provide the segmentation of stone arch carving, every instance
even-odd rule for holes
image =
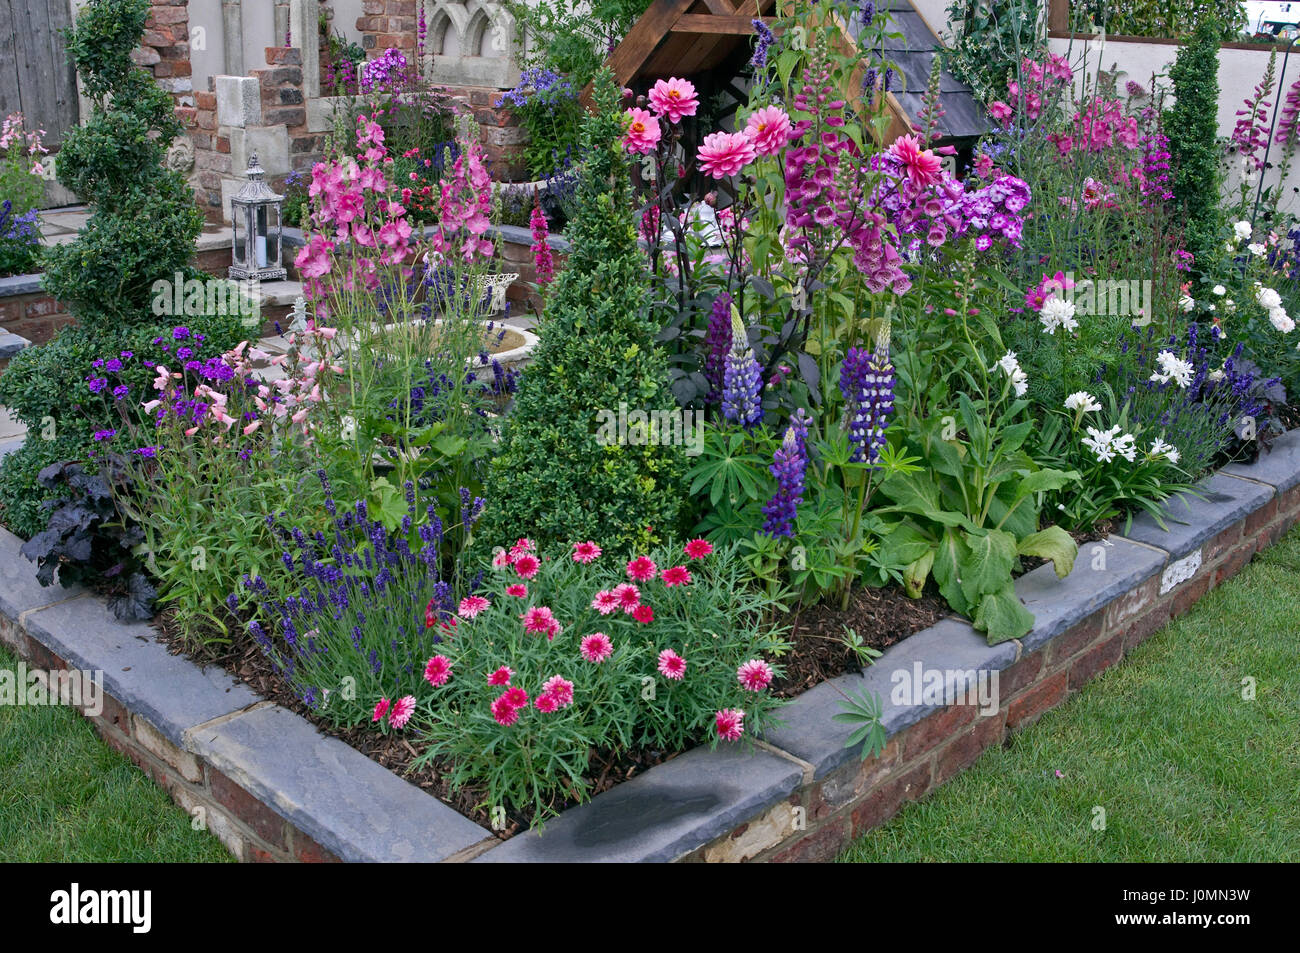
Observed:
[[[432,52],[431,78],[436,82],[454,85],[478,85],[508,88],[518,83],[519,71],[514,55],[516,47],[515,39],[520,29],[499,0],[435,0],[431,7],[428,49]]]

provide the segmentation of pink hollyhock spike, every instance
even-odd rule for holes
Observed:
[[[716,730],[720,740],[729,741],[738,741],[744,732],[743,720],[745,715],[744,711],[739,709],[723,709],[716,712],[715,720]]]
[[[657,81],[651,89],[648,96],[650,106],[660,117],[666,117],[671,123],[679,123],[683,118],[695,115],[699,104],[695,87],[687,80],[676,78]]]

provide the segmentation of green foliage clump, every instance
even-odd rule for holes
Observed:
[[[581,180],[579,211],[569,230],[573,251],[546,307],[539,345],[524,375],[487,483],[488,505],[475,536],[493,545],[532,534],[544,541],[598,540],[608,547],[627,548],[651,535],[670,535],[678,525],[682,499],[683,449],[679,445],[601,439],[602,410],[617,415],[621,405],[628,410],[675,412],[676,403],[668,388],[668,365],[654,339],[658,329],[649,318],[646,264],[633,228],[628,174],[620,143],[622,125],[614,104],[617,93],[606,75],[597,88],[601,110],[584,125],[583,151],[589,158]]]
[[[1199,22],[1190,42],[1180,49],[1170,73],[1176,99],[1172,108],[1166,114],[1164,126],[1169,139],[1175,200],[1183,213],[1185,222],[1185,247],[1195,256],[1197,272],[1209,273],[1221,247],[1219,202],[1222,173],[1217,137],[1219,24],[1212,16]]]

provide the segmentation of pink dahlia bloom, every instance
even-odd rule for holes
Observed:
[[[622,141],[628,152],[634,154],[647,154],[653,151],[662,137],[659,122],[650,112],[640,108],[633,108],[626,111],[625,115],[628,119],[628,125]]]
[[[918,187],[923,187],[938,181],[941,176],[942,166],[940,158],[931,150],[923,150],[915,136],[907,135],[898,138],[890,147],[891,154],[902,163],[911,182]]]
[[[510,596],[521,598],[526,598],[528,594],[528,590],[526,585],[520,583],[509,585],[505,588],[505,593]]]
[[[767,662],[757,659],[744,662],[737,670],[737,677],[740,684],[749,691],[757,692],[766,689],[770,684],[773,678],[773,670]]]
[[[557,675],[547,680],[543,686],[543,694],[550,695],[555,698],[561,708],[565,708],[572,704],[574,697],[574,684],[561,676]]]
[[[451,676],[452,668],[450,660],[445,656],[439,654],[429,659],[424,672],[424,677],[431,685],[440,686],[446,683]]]
[[[715,720],[718,737],[722,740],[729,741],[738,741],[744,732],[743,720],[745,713],[738,709],[723,709],[716,713]]]
[[[514,568],[518,576],[524,579],[532,579],[536,574],[540,568],[540,561],[534,556],[530,554],[522,554],[514,561]]]
[[[490,603],[486,598],[479,596],[468,596],[461,600],[458,609],[458,613],[462,618],[471,619],[475,618],[478,614],[490,607]]]
[[[712,554],[714,550],[713,545],[703,538],[699,538],[688,541],[685,546],[684,551],[686,556],[690,559],[702,559]]]
[[[573,561],[585,564],[589,564],[601,555],[602,551],[601,547],[592,541],[587,541],[574,544]]]
[[[666,586],[671,587],[690,584],[692,581],[692,576],[689,570],[684,566],[676,566],[662,571],[661,578]]]
[[[659,80],[651,89],[648,96],[650,106],[656,113],[674,123],[679,123],[683,117],[695,116],[699,103],[695,87],[687,80],[676,78],[665,80]]]
[[[793,133],[793,127],[787,114],[778,106],[768,106],[760,109],[750,116],[744,132],[753,142],[759,156],[771,156],[776,154],[786,145]]]
[[[388,712],[391,706],[390,700],[383,696],[376,704],[373,713],[372,722],[378,722],[382,720]]]
[[[399,729],[404,727],[408,723],[414,712],[416,705],[415,696],[407,695],[394,702],[389,714],[389,721],[392,726]]]
[[[654,620],[654,610],[650,606],[642,604],[633,609],[631,614],[638,623],[644,624],[648,624]]]
[[[640,603],[640,591],[635,585],[629,584],[621,584],[613,590],[613,594],[618,600],[620,606],[628,613],[632,612]]]
[[[582,639],[580,645],[581,654],[586,661],[597,664],[601,663],[611,656],[613,649],[612,642],[608,636],[603,633],[597,632]]]
[[[658,671],[668,679],[679,680],[684,678],[686,667],[686,661],[672,649],[665,649],[658,655]]]
[[[509,686],[510,681],[515,672],[508,666],[502,666],[487,676],[488,684],[494,686]]]
[[[644,556],[640,556],[628,562],[627,567],[627,576],[634,581],[646,581],[654,578],[657,572],[657,566],[652,560]]]
[[[602,615],[608,615],[615,611],[621,607],[620,599],[618,595],[613,592],[607,590],[603,590],[597,593],[591,604],[592,608]]]
[[[706,136],[698,152],[700,171],[705,173],[716,179],[726,178],[736,174],[745,166],[754,161],[757,155],[753,140],[743,133],[716,132]]]

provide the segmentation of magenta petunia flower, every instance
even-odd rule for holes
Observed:
[[[451,662],[446,656],[439,654],[429,659],[424,672],[424,677],[431,685],[440,686],[446,683],[451,676],[452,670]]]
[[[752,140],[759,156],[775,156],[786,144],[794,132],[789,116],[778,106],[767,106],[758,110],[749,117],[744,133]]]
[[[527,586],[521,583],[508,585],[505,589],[505,593],[510,596],[521,598],[526,598],[528,594]]]
[[[702,538],[697,538],[689,541],[685,546],[684,552],[687,557],[692,560],[705,558],[713,553],[714,549],[711,543]]]
[[[622,142],[628,152],[634,154],[648,154],[654,150],[661,138],[661,131],[658,119],[642,108],[632,108],[625,112],[628,123]]]
[[[490,606],[490,602],[486,598],[479,596],[467,596],[459,603],[458,614],[463,618],[472,619]]]
[[[716,132],[706,136],[698,151],[699,165],[700,171],[716,179],[721,179],[734,175],[756,158],[757,154],[753,140],[743,133]]]
[[[608,615],[615,611],[621,607],[620,597],[614,592],[603,590],[597,593],[590,606],[602,615]]]
[[[661,577],[665,585],[669,587],[681,585],[686,585],[692,583],[692,576],[689,570],[684,566],[676,566],[665,570],[661,573]]]
[[[510,681],[515,672],[508,666],[502,666],[487,676],[488,684],[494,686],[509,686]]]
[[[514,561],[514,568],[518,576],[524,579],[532,579],[536,574],[540,568],[540,562],[536,557],[530,554],[522,554]]]
[[[585,564],[589,564],[601,555],[602,551],[601,547],[592,541],[587,541],[574,544],[573,561]]]
[[[586,661],[597,664],[601,663],[611,656],[613,649],[612,642],[608,636],[603,633],[597,632],[582,639],[580,645],[581,654]]]
[[[672,649],[665,649],[658,655],[658,671],[667,678],[674,680],[680,680],[684,678],[686,667],[686,660],[680,656]]]
[[[543,686],[543,693],[554,697],[558,703],[560,708],[565,708],[572,704],[574,697],[574,684],[561,676],[555,675],[546,681]]]
[[[640,556],[628,562],[627,567],[627,576],[634,581],[646,581],[654,578],[657,572],[657,566],[652,560],[644,556]]]
[[[634,585],[625,583],[618,586],[613,590],[613,594],[618,600],[619,605],[628,613],[632,612],[640,603],[640,590]]]
[[[389,721],[392,726],[399,729],[404,727],[408,723],[414,712],[416,705],[415,696],[407,695],[394,702],[389,714]]]
[[[382,720],[390,709],[391,703],[389,699],[383,697],[375,705],[373,713],[372,722],[378,722]]]
[[[695,115],[699,104],[695,87],[689,81],[678,78],[657,81],[648,94],[649,105],[659,115],[667,118],[674,123],[679,123],[683,118]]]
[[[644,624],[648,624],[654,620],[654,612],[651,606],[642,604],[633,609],[631,614],[638,623]]]
[[[773,670],[767,662],[759,659],[754,659],[744,663],[737,669],[737,679],[744,688],[750,691],[757,692],[766,689],[770,684],[773,678]]]
[[[719,739],[727,741],[735,741],[739,740],[744,730],[743,720],[745,712],[738,709],[722,709],[717,712],[715,718],[716,729]]]

